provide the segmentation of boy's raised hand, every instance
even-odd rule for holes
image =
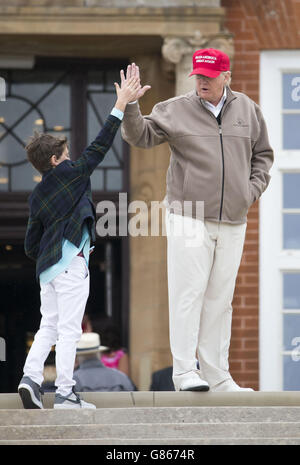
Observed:
[[[138,76],[133,76],[128,79],[121,80],[121,86],[115,82],[114,84],[116,89],[117,97],[117,101],[114,107],[124,112],[127,104],[132,101],[137,100],[139,92],[141,89],[140,80]]]

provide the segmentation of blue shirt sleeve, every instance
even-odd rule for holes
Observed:
[[[116,117],[122,121],[124,114],[122,111],[114,107],[111,112],[111,115]]]

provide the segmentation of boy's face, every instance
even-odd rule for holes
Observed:
[[[70,160],[69,150],[67,146],[66,146],[61,156],[58,159],[56,155],[52,155],[51,160],[51,165],[54,167],[58,166],[61,163],[66,160]]]

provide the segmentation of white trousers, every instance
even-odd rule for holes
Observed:
[[[46,284],[41,284],[41,290],[40,294],[41,302],[41,320],[40,327],[34,338],[34,340],[27,357],[24,368],[24,376],[28,376],[35,382],[41,385],[43,381],[43,376],[44,364],[50,352],[52,346],[56,344],[56,368],[57,376],[55,384],[57,388],[56,392],[65,395],[69,394],[72,388],[76,384],[73,379],[73,375],[76,352],[76,345],[80,338],[82,333],[82,321],[89,292],[89,271],[85,259],[77,255],[67,269],[50,282]]]
[[[216,222],[196,220],[192,218],[171,213],[167,209],[166,214],[166,226],[168,249],[168,277],[170,344],[173,358],[173,380],[175,389],[179,391],[182,381],[198,375],[212,386],[231,378],[229,371],[228,359],[231,334],[232,304],[236,279],[242,255],[247,224],[234,225]],[[196,367],[199,360],[200,370]]]

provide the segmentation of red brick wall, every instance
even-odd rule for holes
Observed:
[[[272,49],[300,49],[300,0],[222,0],[222,5],[226,10],[226,20],[224,25],[234,36],[235,53],[231,88],[245,93],[259,104],[259,59],[261,50]],[[245,387],[249,386],[259,390],[259,341],[258,337],[259,325],[259,201],[252,206],[248,215],[248,224],[244,252],[235,290],[232,334],[230,353],[230,370],[233,377],[238,384]]]

